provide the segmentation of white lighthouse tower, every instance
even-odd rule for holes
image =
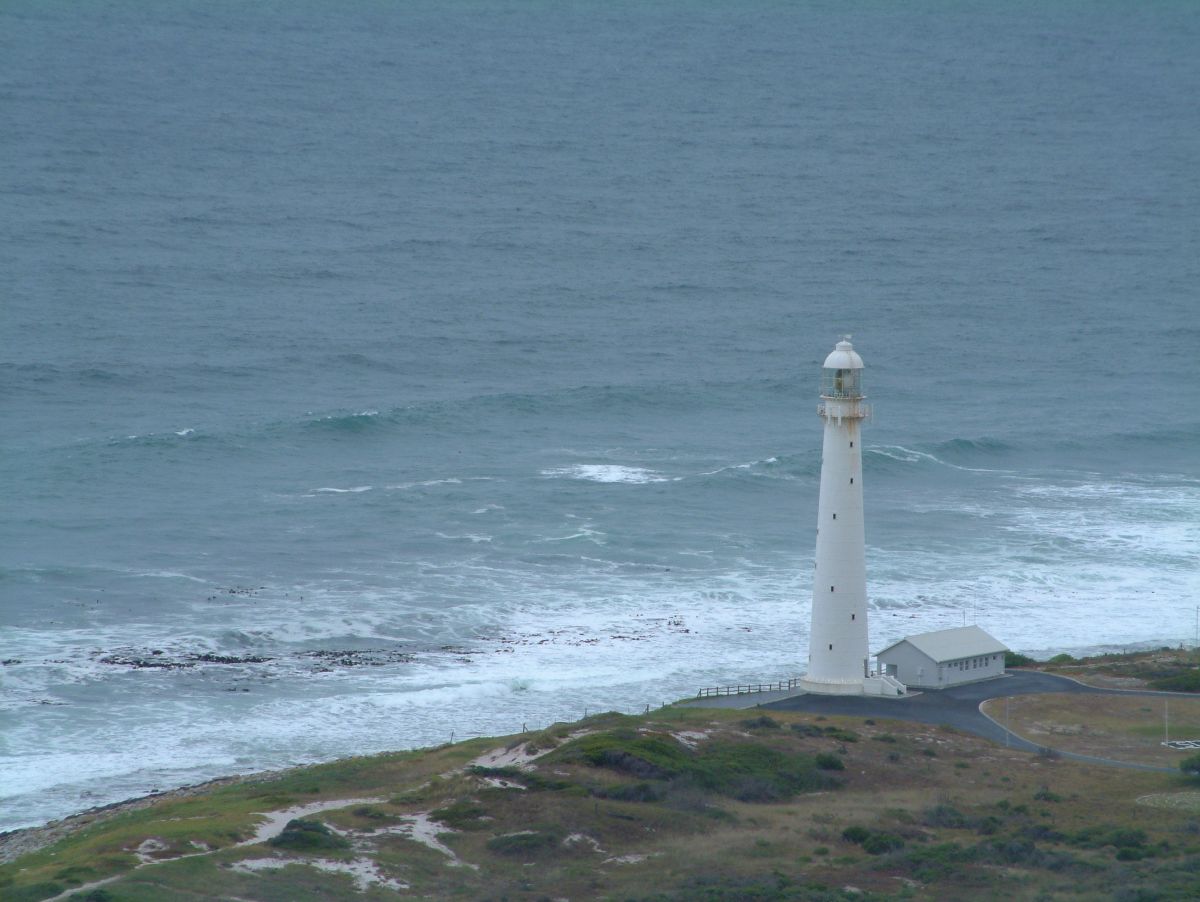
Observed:
[[[818,509],[818,523],[808,670],[800,685],[806,692],[832,694],[902,694],[903,685],[888,678],[872,678],[869,667],[862,466],[861,424],[870,412],[863,393],[863,361],[846,336],[824,361],[818,413],[825,422]]]

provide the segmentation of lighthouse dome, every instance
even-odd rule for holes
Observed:
[[[823,364],[823,368],[838,370],[861,369],[865,366],[860,355],[854,351],[852,345],[849,340],[843,340],[838,342]]]

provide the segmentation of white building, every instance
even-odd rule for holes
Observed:
[[[877,653],[880,672],[914,688],[939,689],[1004,675],[1006,646],[979,627],[974,625],[919,634],[904,638]]]
[[[870,413],[863,392],[863,362],[848,340],[839,341],[823,364],[821,395],[818,413],[825,421],[818,509],[818,522],[808,669],[799,686],[807,692],[827,694],[903,694],[905,688],[895,679],[871,674],[869,659],[863,502],[861,423]]]

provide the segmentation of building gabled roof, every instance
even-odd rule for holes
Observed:
[[[877,653],[877,658],[906,641],[935,662],[939,663],[971,657],[1008,651],[1005,645],[977,626],[972,625],[919,634],[902,639]]]

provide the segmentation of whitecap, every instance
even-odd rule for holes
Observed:
[[[490,542],[494,541],[491,536],[474,534],[452,535],[439,532],[434,533],[441,538],[453,540],[469,540],[474,543]]]
[[[669,477],[664,476],[654,471],[645,468],[606,464],[581,464],[568,467],[546,469],[541,472],[542,476],[552,478],[566,478],[603,483],[641,484],[670,481]]]
[[[334,493],[338,494],[349,493],[360,493],[372,490],[373,486],[368,485],[364,486],[359,486],[348,488],[322,487],[315,490],[318,493]]]
[[[463,483],[461,479],[453,477],[449,478],[435,479],[429,480],[396,484],[391,484],[384,487],[388,490],[404,490],[416,488],[430,487],[440,485],[454,485]]]

